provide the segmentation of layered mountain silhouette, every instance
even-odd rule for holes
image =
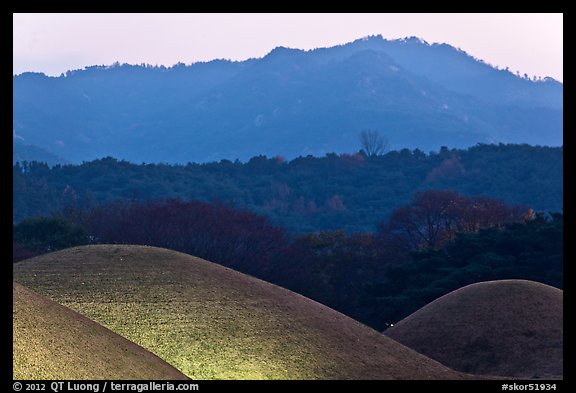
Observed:
[[[339,46],[307,51],[278,47],[262,58],[237,62],[217,60],[189,65],[179,64],[169,68],[135,65],[94,66],[53,77],[27,72],[13,77],[13,131],[26,145],[33,145],[72,163],[108,156],[139,162],[202,162],[229,159],[245,160],[260,154],[293,158],[300,155],[351,152],[360,150],[359,133],[367,129],[378,131],[389,140],[391,149],[412,148],[435,151],[441,146],[462,147],[491,142],[535,144],[557,146],[562,145],[563,84],[549,78],[535,81],[493,67],[447,44],[429,44],[417,38],[390,40],[372,36]]]
[[[13,163],[20,162],[29,161],[35,161],[44,162],[51,166],[59,164],[67,164],[67,161],[43,149],[33,145],[24,144],[21,140],[15,139],[13,141]]]

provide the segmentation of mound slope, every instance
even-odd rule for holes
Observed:
[[[153,247],[100,245],[73,248],[33,258],[14,265],[14,276],[16,280],[104,325],[156,354],[190,377],[205,379],[460,379],[464,376],[329,308],[290,291],[206,261],[177,252]]]
[[[156,356],[144,349],[74,311],[60,305],[14,282],[13,285],[13,379],[163,379],[187,379],[180,372]]]
[[[452,292],[432,302],[385,331],[386,335],[409,347],[454,369],[474,374],[495,375],[526,378],[563,378],[563,291],[541,283],[524,280],[502,280],[472,284]]]

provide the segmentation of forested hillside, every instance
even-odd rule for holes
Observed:
[[[135,164],[110,158],[86,162],[80,165],[49,166],[36,163],[19,163],[14,166],[14,201],[13,219],[16,223],[25,218],[46,215],[67,208],[87,208],[118,200],[144,201],[175,198],[183,200],[218,201],[228,205],[267,215],[274,223],[297,233],[321,230],[344,230],[348,232],[374,231],[379,221],[387,219],[393,210],[408,202],[416,190],[435,189],[451,189],[470,196],[484,195],[500,199],[507,203],[524,205],[537,211],[560,211],[563,205],[563,149],[537,146],[501,145],[479,145],[466,149],[443,149],[427,154],[419,150],[391,151],[383,155],[369,157],[363,153],[300,157],[290,161],[277,157],[256,156],[244,163],[225,160],[204,164],[171,165],[155,164]]]
[[[177,165],[137,164],[107,158],[77,165],[52,166],[25,162],[14,165],[14,260],[80,244],[107,243],[152,245],[185,252],[292,289],[380,330],[447,292],[474,282],[499,279],[531,279],[562,288],[563,184],[563,148],[502,144],[477,146],[463,150],[446,148],[427,154],[418,150],[391,151],[382,155],[370,155],[363,151],[353,154],[330,154],[322,158],[302,157],[289,161],[276,157],[257,156],[245,163],[223,160],[217,163]]]

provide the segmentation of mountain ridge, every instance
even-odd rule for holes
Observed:
[[[318,156],[331,152],[342,153],[361,147],[357,137],[363,129],[373,129],[385,135],[393,148],[436,149],[440,146],[463,147],[492,142],[537,144],[557,146],[562,144],[562,84],[552,80],[532,81],[493,67],[448,44],[429,44],[419,39],[387,40],[377,35],[334,47],[305,50],[277,47],[262,58],[241,61],[217,60],[186,65],[181,63],[169,68],[134,65],[93,66],[54,77],[31,74],[14,75],[14,129],[25,141],[74,163],[110,155],[135,162],[206,162],[224,159],[247,159],[258,154],[281,155],[290,158],[310,154]]]

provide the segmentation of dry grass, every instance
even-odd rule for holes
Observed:
[[[56,303],[14,282],[13,290],[13,379],[187,379],[184,375],[158,357],[100,325],[71,310]]]
[[[14,279],[81,313],[153,352],[192,378],[210,379],[460,379],[464,376],[325,306],[287,290],[209,262],[180,253],[154,247],[101,245],[73,248],[27,260],[14,265]]]
[[[473,284],[447,294],[412,314],[385,332],[391,338],[456,370],[476,374],[529,378],[563,378],[563,291],[544,284],[523,280],[503,280]]]

